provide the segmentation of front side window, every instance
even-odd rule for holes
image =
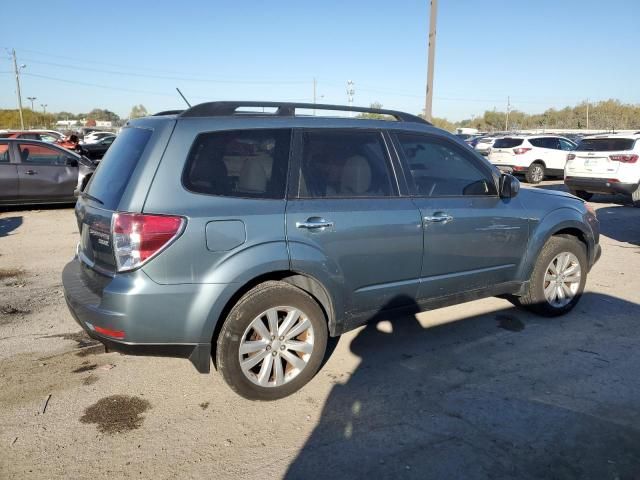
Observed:
[[[67,157],[62,151],[53,148],[35,144],[19,144],[19,150],[21,161],[24,164],[55,165],[65,165]]]
[[[388,158],[385,145],[380,132],[350,130],[343,131],[333,130],[316,130],[303,132],[303,148],[299,175],[299,196],[303,198],[347,198],[370,197],[387,197],[395,194],[392,184]]]
[[[0,143],[0,163],[9,163],[9,153],[8,151],[9,145],[5,143]]]
[[[497,191],[492,177],[481,169],[468,154],[461,149],[446,142],[430,137],[413,134],[397,134],[398,141],[415,186],[416,194],[420,196],[434,197],[443,196],[463,196],[496,195]]]
[[[257,130],[244,130],[213,132],[198,135],[190,151],[183,175],[183,183],[187,189],[194,192],[212,195],[249,198],[264,198],[279,199],[284,198],[291,136],[291,129],[279,129]]]

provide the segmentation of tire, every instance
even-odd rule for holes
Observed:
[[[553,317],[565,314],[575,307],[581,296],[585,286],[588,268],[587,253],[584,244],[575,237],[567,236],[554,236],[549,239],[539,254],[524,295],[518,298],[518,304],[542,316]],[[571,298],[566,294],[567,290],[562,289],[565,297],[561,302],[558,297],[556,302],[550,301],[545,294],[545,288],[553,290],[553,281],[544,280],[547,273],[553,275],[550,269],[552,263],[566,254],[570,260],[564,274],[568,279],[576,279],[575,271],[571,272],[575,262],[579,266],[577,282],[563,282],[572,293]],[[554,263],[555,268],[560,263]]]
[[[594,194],[593,193],[580,190],[574,191],[576,190],[570,190],[570,193],[586,201],[588,201],[592,198]]]
[[[297,391],[314,377],[321,365],[325,354],[328,334],[326,318],[318,303],[303,290],[283,282],[269,281],[255,287],[244,295],[232,309],[224,322],[217,339],[216,364],[226,383],[237,393],[246,399],[268,401],[285,397]],[[288,340],[282,340],[292,333],[296,334]],[[269,324],[277,321],[277,327]],[[287,319],[291,320],[287,328]],[[244,351],[241,355],[241,345]]]
[[[634,207],[639,208],[640,208],[640,183],[639,185],[636,189],[632,194],[632,203]]]
[[[545,175],[545,168],[543,164],[539,162],[533,162],[529,167],[525,175],[525,178],[528,183],[534,184],[538,184],[544,179]]]

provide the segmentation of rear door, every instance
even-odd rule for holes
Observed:
[[[610,175],[617,173],[621,162],[610,159],[610,155],[622,155],[630,153],[634,148],[636,140],[629,138],[585,138],[579,143],[574,152],[575,157],[571,161],[567,163],[566,176],[591,176],[609,178]]]
[[[4,142],[0,141],[0,202],[12,202],[18,200],[18,173],[16,163],[11,163],[10,147],[11,145],[5,141]]]
[[[513,149],[522,145],[523,141],[522,139],[506,137],[507,138],[501,138],[496,140],[491,150],[489,158],[491,162],[496,165],[513,165],[515,153],[514,153]]]
[[[20,142],[17,146],[19,158],[18,168],[19,186],[19,196],[22,201],[70,200],[74,198],[73,193],[78,181],[78,165],[76,160],[61,149],[39,143]]]
[[[401,196],[387,144],[382,133],[374,130],[338,129],[311,129],[297,131],[290,192],[286,215],[286,229],[292,270],[313,273],[313,269],[321,268],[325,277],[332,283],[329,288],[339,289],[347,316],[351,313],[373,312],[414,302],[418,285],[422,252],[422,235],[419,211],[408,196]]]
[[[419,133],[399,133],[394,136],[402,156],[404,169],[414,193],[414,201],[420,210],[423,223],[424,241],[424,252],[418,298],[424,300],[493,286],[514,280],[517,268],[525,253],[528,237],[528,220],[518,198],[503,199],[498,196],[495,177],[491,168],[482,159],[448,139],[438,136]]]

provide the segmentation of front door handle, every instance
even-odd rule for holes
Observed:
[[[33,170],[30,169],[25,172],[27,175],[33,175],[37,174],[37,171]]]
[[[330,228],[334,226],[334,222],[328,221],[322,218],[313,217],[308,219],[304,222],[296,222],[296,228],[313,229],[317,229]]]
[[[425,216],[422,220],[426,223],[447,223],[453,220],[452,216],[447,214],[444,212],[437,212],[432,216]]]

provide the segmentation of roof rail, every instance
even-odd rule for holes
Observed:
[[[182,109],[179,109],[175,110],[167,110],[155,113],[151,116],[155,116],[174,115],[178,115],[183,113],[185,111]]]
[[[303,103],[279,102],[247,101],[221,101],[217,102],[208,102],[196,105],[184,111],[180,117],[201,117],[241,115],[261,115],[295,117],[295,109],[326,110],[365,113],[369,113],[393,116],[397,121],[404,122],[423,123],[431,125],[431,123],[418,116],[399,111],[382,109],[323,104]],[[277,108],[274,114],[264,114],[260,112],[249,112],[237,111],[239,107],[270,108]]]

